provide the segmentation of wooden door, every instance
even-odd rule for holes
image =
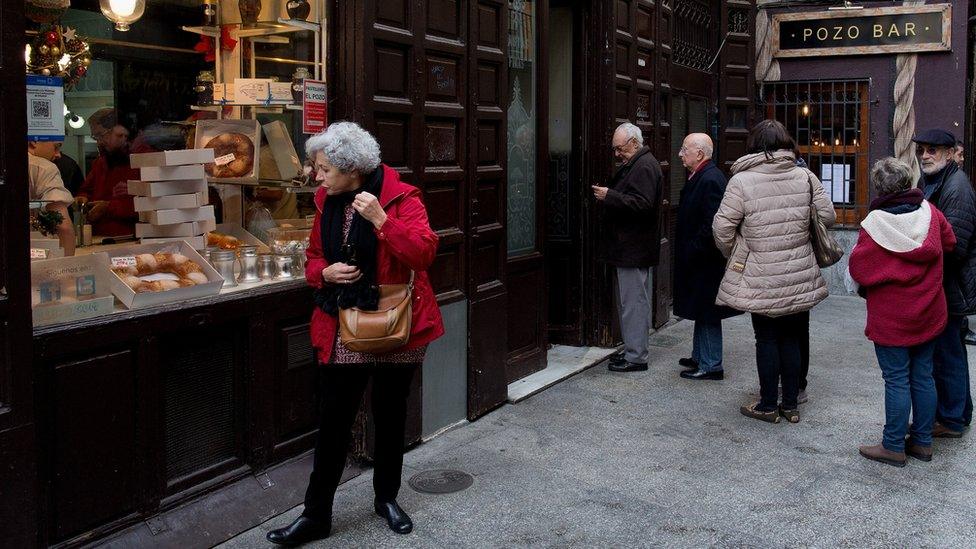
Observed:
[[[501,0],[362,0],[340,6],[339,66],[344,68],[338,87],[337,111],[362,122],[379,140],[384,162],[399,171],[404,180],[423,190],[431,225],[440,237],[440,248],[429,274],[440,305],[468,302],[468,415],[473,419],[507,399],[505,368],[506,330],[505,246],[507,58],[507,5]]]
[[[750,123],[754,121],[753,100],[756,96],[754,71],[755,45],[753,38],[755,34],[755,0],[723,0],[721,8],[721,32],[726,38],[719,57],[719,134],[717,162],[727,173],[735,160],[746,153],[746,140]]]
[[[507,350],[507,291],[505,278],[506,258],[507,153],[506,140],[507,129],[506,108],[508,104],[507,54],[508,32],[508,8],[505,0],[471,0],[467,12],[469,27],[467,54],[469,87],[468,92],[468,166],[467,175],[468,197],[468,228],[467,255],[469,263],[467,290],[469,307],[468,370],[469,377],[468,410],[469,419],[474,419],[507,400],[505,361]]]
[[[546,367],[548,346],[546,268],[544,249],[544,236],[548,127],[548,96],[547,47],[546,33],[548,18],[547,3],[536,0],[508,0],[507,15],[509,22],[507,128],[507,253],[506,276],[508,321],[507,336],[506,381],[510,383]]]
[[[24,19],[24,2],[3,2],[0,13],[0,69],[7,77],[0,84],[2,95],[9,108],[0,110],[0,225],[2,232],[0,240],[0,465],[0,526],[4,545],[15,547],[28,547],[39,544],[36,527],[39,493],[36,471],[37,454],[34,413],[31,349],[32,328],[29,296],[28,211],[25,90],[23,45]]]
[[[613,35],[614,69],[612,95],[613,114],[612,127],[629,120],[641,128],[646,142],[663,170],[661,200],[658,219],[661,237],[659,266],[654,269],[653,325],[660,328],[668,319],[671,296],[670,266],[672,245],[667,228],[671,225],[669,208],[671,165],[671,135],[670,111],[672,88],[670,67],[672,60],[671,32],[673,15],[672,2],[655,2],[651,0],[618,0],[615,4]]]

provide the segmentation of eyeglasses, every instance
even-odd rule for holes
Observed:
[[[623,144],[619,145],[613,145],[612,148],[613,152],[622,152],[622,151],[630,142],[634,140],[633,136],[631,138],[624,142]]]
[[[921,156],[926,153],[931,156],[934,156],[940,149],[940,147],[932,146],[924,146],[920,145],[916,147],[916,155]]]

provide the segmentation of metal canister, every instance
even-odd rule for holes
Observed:
[[[274,260],[276,265],[277,271],[273,278],[276,280],[289,280],[295,278],[294,271],[293,255],[275,255]]]
[[[197,106],[206,106],[213,105],[214,101],[214,84],[215,80],[214,73],[208,70],[202,70],[197,77],[194,90],[197,95]]]
[[[224,287],[233,287],[238,285],[237,279],[234,270],[235,265],[238,261],[235,252],[231,250],[217,250],[210,253],[212,265],[224,279]]]
[[[258,282],[261,278],[258,273],[258,256],[256,246],[240,246],[241,273],[238,279],[241,283]]]
[[[269,280],[273,278],[276,272],[274,260],[274,256],[270,254],[260,254],[258,257],[258,275],[261,280]]]

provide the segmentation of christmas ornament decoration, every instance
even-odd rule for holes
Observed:
[[[70,5],[70,0],[25,0],[25,14],[28,19],[40,24],[50,24],[60,20]]]
[[[26,46],[25,51],[25,56],[28,74],[40,74],[46,76],[58,76],[63,78],[65,90],[69,90],[86,74],[91,62],[91,53],[89,44],[82,38],[77,35],[75,30],[56,25],[45,29],[38,33],[33,43]]]

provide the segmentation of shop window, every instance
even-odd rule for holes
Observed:
[[[535,2],[531,0],[511,0],[509,7],[509,54],[508,58],[509,86],[508,124],[507,131],[508,163],[507,202],[508,256],[513,257],[533,252],[536,248],[537,146],[536,77],[536,51]]]
[[[869,201],[868,166],[869,141],[868,86],[867,81],[813,81],[809,82],[780,82],[768,84],[763,87],[761,101],[765,106],[766,117],[781,121],[797,141],[800,157],[821,180],[836,209],[838,225],[853,227],[866,215]]]

